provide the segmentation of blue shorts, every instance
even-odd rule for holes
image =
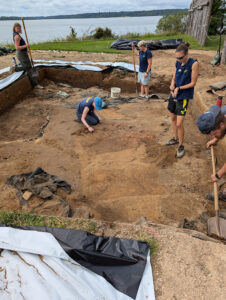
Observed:
[[[148,75],[145,79],[144,76],[146,73],[144,72],[139,72],[138,75],[138,82],[142,84],[143,85],[148,85],[151,77],[151,73],[150,71]]]

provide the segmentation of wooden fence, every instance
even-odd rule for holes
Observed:
[[[213,1],[214,0],[193,0],[190,7],[189,12],[187,29],[187,33],[193,36],[200,44],[200,45],[204,46],[206,39],[209,27],[211,12]]]

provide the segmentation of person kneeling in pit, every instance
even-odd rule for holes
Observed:
[[[219,140],[224,138],[226,134],[226,105],[221,108],[220,108],[216,105],[210,107],[209,111],[199,116],[198,120],[197,121],[197,125],[200,131],[205,134],[209,134],[214,138],[207,143],[207,148],[209,148],[217,143]],[[211,179],[213,182],[217,182],[220,178],[226,175],[226,163],[225,163],[216,174],[211,174]],[[226,200],[226,187],[221,195],[220,194],[219,200]]]
[[[87,97],[82,100],[77,107],[76,112],[78,118],[85,126],[91,133],[95,131],[94,130],[91,126],[97,125],[98,123],[102,121],[101,117],[98,115],[97,111],[103,110],[102,109],[102,99],[99,97]]]

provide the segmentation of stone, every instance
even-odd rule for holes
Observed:
[[[27,201],[30,199],[33,194],[31,194],[33,193],[29,191],[25,191],[23,195],[23,199]]]

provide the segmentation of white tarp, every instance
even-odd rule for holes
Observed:
[[[0,81],[0,90],[1,90],[8,86],[14,82],[21,77],[21,75],[25,72],[23,71],[19,71],[21,72],[16,72],[1,80]]]
[[[52,234],[45,232],[40,232],[32,230],[23,230],[6,227],[0,227],[0,248],[3,249],[0,256],[0,300],[25,300],[99,300],[103,299],[110,300],[131,300],[132,298],[118,291],[108,282],[102,277],[78,264],[69,257]],[[138,292],[136,300],[142,300],[146,299],[155,300],[151,266],[150,261],[150,256],[148,255],[147,262],[140,286]]]

